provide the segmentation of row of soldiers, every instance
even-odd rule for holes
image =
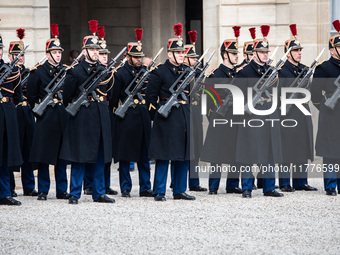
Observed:
[[[202,117],[199,110],[199,99],[191,100],[190,96],[193,82],[185,83],[187,77],[193,73],[198,77],[201,73],[197,68],[197,55],[195,51],[195,33],[191,36],[193,44],[185,46],[182,37],[182,24],[174,25],[176,38],[169,39],[167,44],[168,58],[165,63],[156,67],[154,61],[143,67],[142,30],[136,30],[137,42],[127,44],[126,59],[116,69],[108,59],[108,51],[103,30],[96,21],[89,21],[92,35],[84,37],[82,53],[84,60],[73,62],[69,68],[61,64],[62,47],[58,36],[59,32],[57,26],[51,25],[53,38],[46,42],[46,62],[38,64],[29,72],[26,85],[22,86],[25,68],[23,64],[24,55],[20,56],[18,66],[11,68],[11,74],[1,85],[2,98],[0,110],[2,139],[0,149],[0,204],[17,205],[22,204],[14,198],[14,179],[11,173],[21,166],[24,196],[38,196],[38,200],[46,200],[50,188],[49,165],[55,165],[56,193],[58,199],[68,199],[70,204],[77,204],[80,197],[84,178],[86,187],[90,187],[94,202],[115,202],[105,194],[117,194],[110,186],[110,165],[113,157],[119,164],[119,179],[122,196],[129,197],[132,186],[129,170],[131,161],[137,162],[139,173],[140,197],[153,197],[157,201],[165,201],[166,185],[169,164],[171,160],[172,184],[174,199],[194,200],[196,198],[186,193],[189,167],[190,180],[189,187],[191,191],[207,191],[199,185],[198,176],[194,169],[200,159],[215,165],[226,163],[238,167],[256,164],[268,164],[283,163],[291,167],[291,163],[305,167],[304,163],[313,159],[312,129],[310,116],[302,115],[296,107],[291,110],[292,117],[300,120],[297,128],[284,130],[266,125],[260,128],[246,128],[224,127],[220,130],[214,129],[210,121],[205,142],[203,146]],[[268,40],[269,26],[261,26],[264,38],[256,39],[255,30],[251,29],[253,41],[245,44],[244,51],[245,61],[237,71],[239,27],[235,29],[236,39],[224,41],[221,47],[222,65],[209,77],[229,79],[244,92],[266,73],[269,48]],[[317,154],[324,157],[324,162],[334,165],[338,163],[337,141],[331,134],[335,133],[334,116],[320,107],[320,119],[317,143]],[[287,60],[280,71],[279,77],[296,78],[305,67],[301,64],[301,46],[292,30],[294,38],[286,41]],[[331,59],[316,68],[315,77],[338,77],[339,61],[340,35],[330,38]],[[239,184],[239,171],[228,174],[227,193],[242,193],[242,197],[251,197],[251,192],[254,187],[254,178],[250,172],[243,175],[241,191]],[[306,170],[302,176],[293,176],[293,187],[291,187],[289,174],[279,176],[281,191],[307,190],[317,190],[307,184]],[[268,172],[258,179],[257,187],[263,187],[264,196],[281,197],[282,193],[275,191],[275,172]],[[325,173],[325,189],[328,195],[336,195],[335,189],[339,182],[335,172]],[[33,109],[42,104],[54,86],[59,83],[63,85],[52,95],[53,99],[41,113]],[[312,99],[317,105],[323,97],[323,87],[316,83],[312,83]],[[22,35],[19,41],[10,43],[9,56],[11,61],[23,48]],[[209,178],[209,194],[217,194],[221,175]],[[158,111],[168,104],[175,92],[180,92],[173,107],[165,116]],[[150,158],[157,159],[153,191],[150,180]],[[67,193],[66,166],[71,163],[70,193]],[[271,104],[270,95],[263,95],[262,109],[270,109]],[[119,110],[132,96],[133,102],[122,115],[118,115]],[[38,191],[35,191],[33,169],[38,169]],[[216,144],[222,145],[225,150],[222,156],[216,152]],[[236,120],[231,107],[225,114]],[[234,77],[248,79],[253,82],[238,82]],[[212,107],[211,120],[217,112],[216,107]],[[334,91],[330,81],[327,93]],[[131,94],[138,84],[138,93]],[[272,117],[280,118],[277,110]],[[1,66],[10,66],[2,61]],[[96,36],[97,29],[100,39]]]

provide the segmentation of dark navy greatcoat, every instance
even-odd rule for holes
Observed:
[[[339,130],[340,124],[340,99],[333,110],[330,109],[324,105],[325,99],[331,97],[333,93],[337,88],[334,82],[340,74],[340,61],[332,57],[316,67],[311,88],[312,100],[314,104],[319,110],[318,131],[316,141],[316,155],[328,158],[340,159],[340,134]],[[324,91],[325,95],[322,95]]]
[[[30,156],[30,161],[32,162],[56,165],[62,144],[63,136],[67,120],[67,114],[62,103],[57,103],[54,107],[50,106],[47,107],[45,112],[41,117],[37,116]],[[37,67],[37,69],[31,71],[31,73],[28,79],[27,88],[27,99],[32,108],[44,98],[47,93],[45,89],[50,82],[57,74],[63,66],[61,63],[55,67],[47,61],[42,65]]]
[[[249,115],[246,113],[240,117],[239,122],[245,121],[245,127],[242,125],[238,125],[238,129],[236,151],[236,162],[247,164],[255,164],[268,163],[270,160],[270,149],[271,147],[274,163],[282,163],[282,149],[280,129],[280,125],[279,121],[274,122],[274,127],[271,127],[271,122],[264,120],[267,119],[281,119],[277,110],[269,116],[262,116],[253,114]],[[242,89],[245,99],[245,104],[247,101],[247,87],[253,87],[269,67],[268,65],[260,66],[253,59],[249,64],[236,74],[236,85]],[[261,127],[252,127],[248,126],[248,121],[252,119],[261,119],[265,124]],[[265,102],[262,106],[258,105],[255,109],[264,110],[271,108],[271,102]],[[252,125],[261,125],[257,121],[256,124],[252,122]]]
[[[34,116],[33,115],[31,106],[27,103],[27,81],[23,88],[22,89],[23,99],[23,103],[20,99],[20,103],[16,105],[18,120],[19,130],[20,146],[22,151],[24,144],[24,140],[26,139],[29,148],[31,148],[32,143],[34,134],[35,122]],[[23,66],[19,66],[21,74],[27,69]]]
[[[171,95],[169,89],[173,83],[177,80],[181,73],[186,67],[184,65],[176,66],[172,64],[168,60],[163,64],[159,65],[149,76],[149,81],[146,92],[146,101],[152,118],[154,116],[153,129],[152,127],[149,153],[149,157],[160,160],[166,160],[181,161],[190,160],[190,104],[180,104],[179,107],[173,107],[167,119],[160,115],[157,111],[152,109],[152,106],[159,108],[159,106],[164,104]],[[178,97],[181,101],[181,96]]]
[[[142,148],[143,136],[145,140],[147,148],[148,150],[149,146],[151,129],[151,122],[147,108],[145,104],[141,103],[135,104],[136,108],[130,107],[126,113],[124,119],[114,115],[112,135],[113,133],[113,156],[116,162],[121,160],[128,161],[139,162]],[[126,62],[123,67],[119,68],[114,77],[114,83],[111,102],[110,100],[110,108],[117,108],[119,100],[123,103],[127,96],[125,90],[141,69],[146,67],[135,68],[127,62]],[[140,90],[141,95],[144,97],[147,83],[145,83]],[[135,87],[136,83],[131,86],[130,91]]]
[[[191,129],[190,136],[190,158],[197,160],[199,159],[203,145],[203,128],[202,124],[203,122],[201,110],[201,101],[200,99],[202,92],[201,90],[196,91],[196,97],[198,98],[193,97],[192,92],[193,87],[195,84],[195,79],[191,82],[190,87],[190,91],[191,89],[190,96],[190,131]],[[201,70],[197,68],[196,73],[196,79],[201,74]]]
[[[14,102],[3,102],[2,103],[0,99],[0,166],[3,166],[3,157],[6,150],[7,157],[7,166],[10,167],[20,166],[23,162],[20,147],[17,114]],[[19,86],[20,80],[20,72],[18,68],[14,67],[11,74],[7,80],[1,85],[1,92],[4,98],[11,98],[12,101],[14,97],[15,98],[21,98],[21,91]],[[0,61],[0,68],[2,65],[6,65],[2,59]]]
[[[237,121],[238,116],[233,116],[233,107],[231,106],[228,110],[225,117],[220,115],[216,111],[217,107],[210,117],[210,121],[201,155],[201,160],[206,162],[227,163],[235,163],[236,140],[237,136],[237,132],[238,128],[237,125],[230,126],[230,120]],[[213,84],[227,84],[231,82],[234,77],[236,73],[235,68],[231,69],[222,64],[214,71],[205,82]],[[228,124],[224,125],[219,125],[213,126],[213,119],[228,119]],[[226,97],[228,93],[223,89],[216,89],[222,101]]]
[[[112,149],[111,128],[109,108],[107,102],[103,101],[90,101],[90,105],[87,107],[83,105],[75,117],[70,116],[66,128],[60,157],[66,161],[80,163],[95,163],[97,159],[100,143],[102,140],[104,152],[104,162],[107,163],[112,161]],[[80,85],[93,73],[95,69],[99,67],[99,63],[93,64],[87,63],[84,58],[78,65],[68,71],[65,81],[63,93],[63,100],[65,107],[80,94]],[[108,82],[109,77],[104,77],[107,83],[96,88],[101,92],[95,90],[98,97],[101,96],[106,95],[108,101],[111,97],[111,90],[107,91],[112,86],[112,78]]]
[[[289,113],[285,116],[281,116],[281,119],[294,119],[298,123],[296,127],[281,127],[282,152],[283,158],[283,163],[306,163],[308,159],[313,160],[314,153],[313,148],[313,129],[311,116],[305,116],[294,104],[291,108]],[[289,87],[295,79],[301,72],[305,65],[300,64],[300,63],[296,66],[287,60],[279,72],[279,81],[280,91],[282,87]],[[304,104],[304,107],[310,112],[308,104]],[[286,96],[289,97],[290,93]]]

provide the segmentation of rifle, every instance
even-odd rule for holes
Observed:
[[[339,98],[340,98],[340,74],[334,82],[335,86],[337,87],[335,91],[333,92],[332,96],[325,101],[324,105],[332,110],[334,110],[334,109],[337,103]]]
[[[203,78],[205,78],[205,72],[209,66],[209,64],[212,58],[215,53],[215,49],[212,54],[210,56],[208,60],[202,68],[200,75],[196,79],[191,92],[190,94],[193,95],[194,99],[197,101],[199,101],[199,97],[197,96],[197,92],[199,89],[199,87],[202,83]]]
[[[289,48],[289,49],[284,55],[277,63],[274,67],[270,66],[262,76],[253,87],[253,90],[257,93],[253,96],[252,103],[254,107],[259,104],[263,106],[264,102],[262,98],[262,93],[264,93],[265,92],[267,96],[270,96],[268,90],[275,79],[277,75],[279,70],[282,66],[284,64],[284,60],[291,50],[291,48]],[[245,106],[245,110],[249,115],[253,115],[249,109],[248,102]]]
[[[26,50],[29,46],[29,44],[24,47],[24,48],[13,60],[9,65],[5,64],[1,66],[0,71],[0,101],[3,97],[3,96],[1,92],[1,87],[5,80],[9,77],[12,72],[13,68],[16,66],[19,61],[20,56],[24,54]]]
[[[27,69],[27,68],[21,73],[21,77],[22,79],[20,83],[21,90],[26,86],[28,79],[28,78],[30,74],[30,69]],[[45,55],[32,69],[38,66],[43,63],[47,59]],[[22,96],[22,101],[24,100],[24,96]]]
[[[310,67],[305,66],[299,75],[298,75],[289,87],[306,88],[308,87],[308,83],[313,73],[314,69],[315,69],[319,59],[323,53],[325,49],[324,47],[323,50],[321,52],[313,62]],[[293,93],[287,98],[290,99],[296,99],[299,93]],[[292,106],[292,104],[288,104],[286,108],[286,114],[288,114]]]
[[[116,111],[115,110],[115,114],[121,118],[124,118],[128,109],[131,107],[135,108],[137,106],[134,102],[134,97],[137,96],[140,101],[143,101],[144,99],[140,93],[139,92],[139,91],[148,77],[151,72],[154,68],[155,62],[159,56],[163,49],[162,47],[157,54],[147,68],[148,69],[141,69],[136,76],[130,83],[126,89],[125,90],[126,95],[127,93],[127,97],[122,105],[118,107]],[[135,86],[131,92],[130,93],[130,88],[131,88],[133,84],[135,84],[138,79],[138,83]]]
[[[267,65],[271,65],[273,61],[273,59],[277,52],[278,48],[278,46],[277,46],[271,55],[267,62]]]
[[[59,99],[62,99],[62,96],[59,90],[63,85],[68,70],[72,68],[79,60],[83,55],[83,53],[81,53],[73,62],[70,66],[66,67],[63,67],[58,73],[49,83],[46,87],[45,90],[47,93],[40,103],[34,107],[32,111],[37,115],[41,117],[44,113],[45,112],[47,107],[50,106],[54,107],[56,103],[56,102],[53,98],[56,93],[57,93]]]
[[[183,91],[191,81],[194,77],[197,69],[209,49],[207,49],[193,67],[188,67],[171,86],[169,90],[172,94],[171,96],[164,105],[163,105],[158,109],[158,113],[162,115],[163,117],[167,118],[170,112],[172,107],[175,106],[178,108],[180,105],[178,101],[178,96],[181,95],[182,99],[186,101],[187,100],[188,100],[187,96],[183,93]],[[184,79],[176,90],[174,90],[174,89],[183,78],[185,78]]]
[[[107,73],[115,64],[120,56],[125,52],[126,48],[125,46],[110,63],[106,66],[105,67],[101,66],[83,83],[80,85],[79,90],[80,88],[80,93],[76,99],[70,104],[66,107],[66,111],[74,117],[77,113],[82,105],[85,105],[87,108],[90,104],[90,103],[88,99],[88,95],[91,94],[96,101],[100,101],[99,100],[94,90],[97,88],[102,79]]]

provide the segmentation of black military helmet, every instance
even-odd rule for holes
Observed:
[[[263,36],[263,38],[259,39],[255,39],[254,42],[254,47],[253,51],[258,51],[269,52],[269,43],[266,37],[268,36],[270,30],[270,26],[268,25],[263,25],[259,28],[261,28],[261,32]]]
[[[182,35],[183,25],[180,23],[177,24],[173,26],[173,27],[175,34],[176,37],[177,35],[177,38],[170,38],[168,41],[168,45],[167,50],[170,51],[182,51],[186,50],[184,48],[183,38],[181,37]]]
[[[143,33],[143,29],[135,29],[135,34],[137,41],[138,42],[129,42],[127,45],[127,54],[131,56],[141,57],[145,56],[143,52],[141,40],[142,40]]]
[[[221,53],[226,52],[235,53],[239,53],[238,48],[238,38],[240,34],[240,26],[234,26],[233,28],[236,39],[228,39],[223,42],[220,49]]]
[[[197,31],[189,31],[188,33],[191,43],[184,46],[185,52],[185,57],[191,58],[189,57],[196,58],[200,56],[198,55],[197,54],[195,48],[195,44],[197,40]]]
[[[336,20],[332,23],[334,27],[339,34],[337,35],[332,36],[329,40],[329,49],[332,48],[334,48],[340,46],[340,21],[338,20]]]
[[[252,54],[254,46],[254,42],[250,41],[248,42],[244,42],[243,51],[244,54]]]
[[[20,40],[18,41],[14,41],[10,42],[9,49],[9,53],[12,54],[18,54],[23,50],[24,46],[24,42],[21,40],[24,38],[25,34],[25,29],[20,28],[16,30],[17,34],[17,36]]]
[[[285,41],[285,47],[284,49],[286,53],[290,47],[291,49],[292,50],[303,49],[303,48],[300,43],[297,39],[297,31],[296,24],[292,24],[288,27],[290,27],[291,32],[294,37],[295,38],[290,39]]]
[[[100,39],[99,42],[100,50],[99,48],[99,53],[105,53],[109,54],[110,52],[107,48],[106,40],[104,39],[105,37],[105,30],[104,26],[98,26],[98,35]]]
[[[98,27],[98,21],[96,20],[90,20],[89,23],[88,21],[90,30],[93,34],[94,35],[85,36],[83,40],[83,49],[90,48],[95,48],[100,49],[99,43],[99,39],[96,35],[96,34]]]
[[[58,24],[51,24],[51,30],[52,36],[55,38],[52,38],[46,41],[46,52],[48,52],[54,50],[59,50],[64,51],[64,50],[61,46],[61,45],[60,41],[58,37],[59,35],[59,31]]]

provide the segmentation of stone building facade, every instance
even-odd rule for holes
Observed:
[[[16,29],[21,27],[26,29],[25,43],[31,43],[27,53],[27,66],[32,66],[44,56],[45,40],[51,37],[49,27],[51,23],[59,23],[60,38],[65,49],[63,62],[67,62],[70,49],[81,49],[82,38],[90,33],[87,21],[91,19],[97,19],[100,25],[105,25],[106,39],[113,56],[129,41],[135,41],[134,29],[140,27],[144,28],[143,44],[146,55],[153,56],[162,47],[166,47],[167,39],[173,36],[172,25],[180,22],[184,24],[184,36],[186,31],[195,29],[199,32],[197,48],[200,53],[209,47],[218,51],[223,39],[233,38],[232,26],[237,25],[241,26],[240,46],[245,41],[251,40],[248,29],[253,26],[257,26],[257,33],[260,37],[260,25],[267,24],[272,27],[268,37],[272,49],[279,45],[279,49],[275,60],[283,54],[283,42],[291,36],[288,25],[296,22],[298,30],[298,37],[304,48],[303,63],[310,64],[322,48],[327,46],[329,36],[332,31],[331,20],[340,17],[336,7],[339,1],[333,0],[170,0],[166,1],[162,0],[63,0],[2,0],[0,4],[0,32],[3,37],[6,48],[4,50],[4,59],[7,60],[7,55],[9,42],[16,39]],[[212,62],[211,67],[215,67],[222,61],[217,53]],[[163,51],[160,62],[166,58],[166,51]],[[321,58],[325,59],[329,56],[327,50]]]

